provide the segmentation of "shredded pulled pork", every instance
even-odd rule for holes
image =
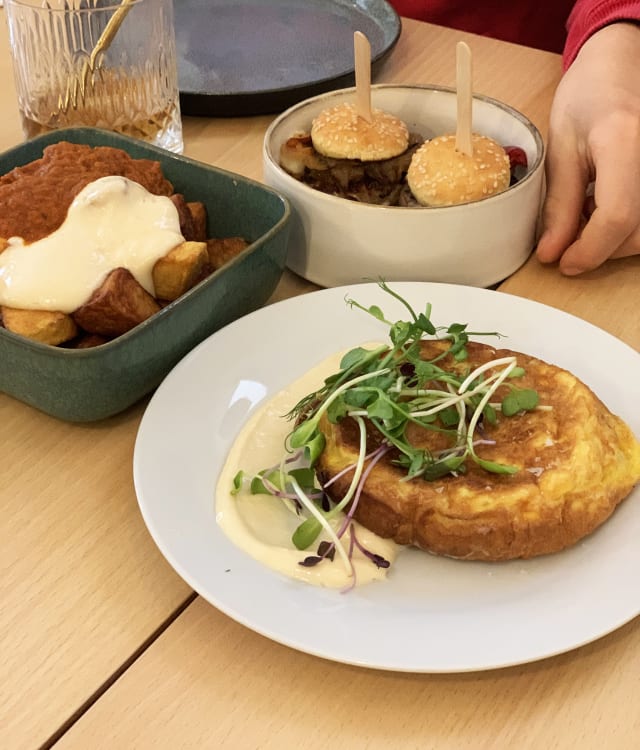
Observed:
[[[310,135],[305,134],[291,137],[283,144],[280,154],[280,165],[292,176],[313,188],[328,194],[361,202],[379,205],[399,205],[401,195],[406,184],[405,178],[412,156],[424,139],[416,134],[411,134],[408,149],[398,156],[384,160],[372,162],[365,162],[358,160],[328,158],[318,153],[313,146]]]

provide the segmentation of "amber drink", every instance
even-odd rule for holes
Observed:
[[[181,152],[183,147],[178,86],[172,0],[126,0],[123,4],[110,0],[50,0],[45,8],[40,0],[5,0],[18,102],[24,133],[27,138],[55,129],[72,126],[94,126],[136,137],[174,152]]]

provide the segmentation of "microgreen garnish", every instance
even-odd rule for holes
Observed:
[[[501,401],[501,410],[503,415],[508,416],[512,416],[521,411],[528,411],[534,409],[538,405],[539,401],[538,393],[534,390],[528,389],[514,389]]]
[[[433,481],[444,476],[464,473],[470,461],[489,473],[508,475],[519,471],[519,467],[486,459],[476,453],[476,447],[494,443],[484,438],[483,427],[496,424],[500,416],[509,417],[538,408],[538,392],[516,386],[513,381],[523,377],[524,369],[517,364],[515,356],[500,357],[472,368],[466,364],[471,336],[501,336],[498,332],[471,332],[461,322],[439,327],[432,322],[430,302],[423,312],[416,312],[408,302],[381,280],[378,286],[407,309],[409,320],[389,321],[378,305],[366,307],[348,297],[346,303],[387,325],[391,344],[369,349],[357,347],[343,355],[338,371],[326,378],[322,387],[300,400],[286,416],[297,423],[285,442],[290,457],[250,479],[251,493],[268,493],[280,498],[303,518],[291,538],[296,548],[307,551],[323,533],[318,551],[299,562],[307,568],[333,558],[336,551],[352,577],[354,569],[351,557],[356,548],[380,568],[390,564],[379,555],[364,548],[355,535],[353,516],[366,478],[378,460],[391,452],[393,463],[405,471],[402,481]],[[350,477],[348,489],[336,503],[328,502],[329,486],[339,477],[335,477],[324,487],[319,486],[314,468],[326,445],[320,422],[324,418],[334,424],[350,417],[359,428],[359,448],[357,461],[339,473]],[[435,452],[413,445],[408,431],[412,425],[445,435],[449,447]],[[433,359],[423,360],[421,342],[427,336],[446,343]],[[378,432],[377,449],[367,453],[368,430]],[[232,493],[237,494],[245,479],[241,471],[234,477]],[[455,369],[446,369],[441,362],[450,355],[458,365]],[[508,391],[498,403],[490,401],[501,387]],[[349,538],[345,545],[340,541],[348,530]]]
[[[326,559],[333,561],[335,554],[335,545],[326,541],[323,541],[318,545],[317,555],[307,556],[298,564],[305,567],[312,567]]]
[[[385,558],[378,554],[370,551],[361,544],[358,539],[353,525],[350,525],[350,536],[353,543],[357,548],[379,568],[390,568],[390,563]]]

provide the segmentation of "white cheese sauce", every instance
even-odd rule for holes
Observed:
[[[322,385],[325,377],[339,369],[342,354],[330,357],[269,400],[248,420],[230,449],[216,488],[216,515],[218,524],[233,543],[262,564],[284,575],[318,586],[341,588],[386,579],[387,569],[379,568],[356,548],[351,556],[356,579],[337,551],[333,561],[326,559],[312,567],[301,566],[300,562],[310,555],[315,555],[320,541],[329,538],[323,534],[308,550],[298,550],[291,541],[291,534],[304,519],[288,510],[280,500],[267,495],[251,495],[246,484],[237,495],[232,495],[233,479],[240,469],[250,476],[280,463],[283,458],[285,439],[294,426],[284,416],[299,400]],[[399,547],[393,541],[380,538],[354,521],[355,531],[358,541],[369,551],[380,555],[391,563],[396,557]],[[334,529],[340,526],[345,515],[341,514],[331,522]],[[348,551],[349,537],[348,531],[341,539],[343,548]]]
[[[9,238],[9,245],[0,255],[0,304],[18,308],[72,312],[82,305],[100,285],[108,273],[118,267],[127,268],[137,280],[150,294],[154,294],[152,271],[154,263],[183,241],[177,208],[168,197],[151,194],[139,184],[120,176],[107,176],[89,183],[75,198],[62,225],[48,236],[26,245],[21,238]]]

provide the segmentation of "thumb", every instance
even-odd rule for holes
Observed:
[[[552,149],[550,144],[550,149],[547,155],[546,169],[547,191],[543,207],[543,230],[536,251],[538,259],[545,264],[557,261],[576,238],[578,234],[588,178],[575,153],[571,156],[556,149]]]

